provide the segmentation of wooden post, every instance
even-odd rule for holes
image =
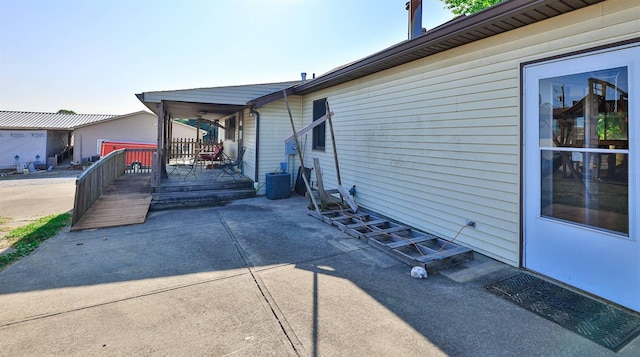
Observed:
[[[165,108],[164,113],[163,129],[162,154],[162,158],[161,173],[163,178],[167,178],[168,174],[166,168],[168,155],[167,146],[168,125],[169,125],[168,121],[171,119],[170,114],[166,111],[166,107],[162,106]]]
[[[335,166],[336,166],[337,181],[339,186],[342,184],[337,153],[336,144],[333,126],[332,123],[332,114],[330,110],[328,101],[326,101],[325,104],[326,105],[326,109],[327,121],[329,122],[330,132],[332,140],[333,149]]]
[[[314,166],[316,173],[317,182],[320,201],[321,201],[321,208],[323,211],[326,210],[327,206],[327,199],[322,178],[320,163],[318,158],[313,158]]]
[[[198,118],[196,121],[196,137],[195,137],[197,144],[196,151],[199,151],[200,149],[201,143],[199,134],[201,125],[201,118]]]
[[[295,139],[298,154],[302,170],[302,177],[311,201],[317,213],[321,218],[321,212],[315,199],[313,196],[311,188],[307,179],[306,175],[301,146],[299,145],[299,141],[296,133],[294,121],[291,112],[286,92],[286,88],[283,92],[284,97],[289,116],[292,129]]]
[[[171,159],[171,153],[173,150],[173,127],[174,121],[175,120],[171,119],[169,124],[168,133],[167,138],[168,136],[167,147],[167,155],[166,160],[168,164],[170,157]]]
[[[151,167],[153,167],[152,178],[154,187],[158,187],[160,183],[161,179],[161,167],[163,164],[164,158],[162,154],[162,142],[164,135],[163,131],[164,115],[164,103],[161,101],[158,105],[157,135],[157,140],[156,142],[157,146],[156,151],[156,164]]]
[[[328,101],[325,101],[327,121],[329,122],[329,125],[332,142],[334,158],[334,163],[335,163],[337,179],[338,187],[341,187],[342,184],[341,179],[340,169],[338,160],[336,143],[335,138],[334,131],[332,123],[332,117],[333,113],[330,110]],[[344,203],[345,197],[340,191],[341,195],[341,203]]]

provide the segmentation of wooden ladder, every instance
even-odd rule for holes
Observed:
[[[349,209],[333,210],[322,212],[319,216],[316,211],[308,210],[308,214],[338,228],[348,234],[358,239],[367,241],[369,244],[382,251],[411,266],[422,266],[429,272],[445,269],[474,259],[473,251],[469,248],[463,247],[454,243],[431,234],[421,232],[409,226],[398,224],[372,214],[359,212],[355,213]]]

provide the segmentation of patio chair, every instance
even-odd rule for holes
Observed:
[[[242,176],[243,158],[246,148],[242,147],[239,152],[237,157],[234,161],[227,156],[219,167],[219,172],[216,178],[223,177],[226,175],[231,176],[235,181],[235,177],[239,175]]]
[[[199,154],[199,158],[206,162],[210,162],[211,168],[213,168],[213,162],[224,162],[224,147],[222,142],[214,146],[213,151],[204,151]]]
[[[197,179],[196,170],[200,160],[200,155],[205,148],[199,148],[188,160],[181,162],[176,162],[174,165],[174,169],[168,174],[171,175],[174,171],[178,177],[184,176],[183,180],[186,181],[189,175],[193,175]],[[186,174],[183,174],[180,169],[183,167],[188,168]]]

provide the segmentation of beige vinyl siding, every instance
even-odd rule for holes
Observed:
[[[297,172],[299,161],[296,157],[287,158],[285,155],[285,147],[284,140],[292,135],[293,133],[285,101],[283,99],[268,104],[259,109],[261,122],[260,127],[260,148],[259,195],[265,194],[265,174],[278,170],[280,162],[289,162],[289,171],[294,177]],[[301,110],[302,100],[301,96],[292,96],[288,98],[296,130],[300,130],[302,127]]]
[[[246,149],[243,160],[243,168],[245,176],[255,180],[255,159],[256,137],[256,133],[255,129],[256,125],[255,117],[250,115],[250,109],[243,110],[243,131],[244,129],[243,138],[243,145]]]
[[[512,31],[305,96],[303,116],[305,125],[311,122],[313,100],[327,97],[332,110],[343,186],[357,185],[357,201],[361,206],[445,238],[453,238],[468,219],[477,221],[476,228],[463,230],[457,241],[477,251],[516,266],[519,258],[520,176],[520,63],[593,47],[640,36],[640,5],[634,1],[614,0],[599,4],[520,29]],[[329,189],[337,186],[328,126],[326,152],[310,151],[310,139],[307,143],[307,167],[311,167],[311,157],[320,157],[325,185]]]

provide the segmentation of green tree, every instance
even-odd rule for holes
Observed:
[[[218,133],[218,127],[212,124],[207,121],[202,121],[200,125],[200,129],[206,131],[207,133],[204,138],[205,141],[217,141]],[[193,119],[175,118],[174,121],[182,123],[193,127],[197,127],[197,119]]]
[[[61,109],[56,113],[59,114],[77,114],[74,111],[65,109]]]
[[[445,4],[445,8],[451,10],[454,15],[466,15],[474,13],[501,2],[503,0],[440,0]]]

